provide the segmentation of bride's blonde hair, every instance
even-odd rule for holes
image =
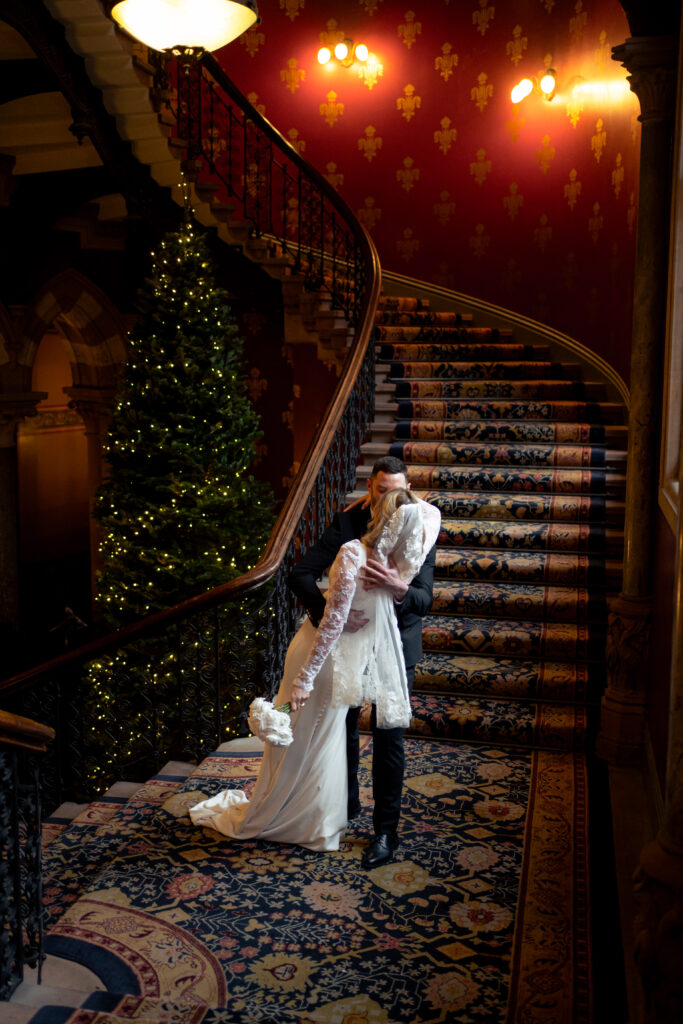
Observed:
[[[406,504],[417,504],[418,500],[410,491],[404,488],[397,488],[387,492],[378,500],[372,513],[370,530],[360,539],[369,548],[374,548],[377,541],[382,532],[383,528],[399,507]]]

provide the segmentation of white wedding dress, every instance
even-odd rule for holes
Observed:
[[[410,707],[401,642],[391,595],[383,588],[364,589],[359,574],[367,559],[367,550],[358,539],[343,544],[331,568],[325,613],[317,630],[307,619],[297,632],[288,649],[282,681],[274,705],[288,704],[295,681],[311,693],[301,710],[291,713],[293,740],[288,747],[266,743],[258,780],[249,800],[241,790],[227,789],[189,809],[192,822],[238,840],[257,838],[298,845],[316,851],[338,850],[347,821],[346,719],[348,706],[357,706],[367,699],[376,704],[378,725],[392,727],[409,725]],[[429,545],[417,561],[414,549],[401,575],[411,580],[438,535],[439,512],[422,502],[418,504],[431,511],[425,515],[425,530],[420,529],[418,548]],[[402,529],[406,534],[406,509],[416,509],[417,505],[405,505],[383,547],[392,553]],[[342,632],[351,608],[362,613],[369,622],[356,632]],[[373,555],[386,563],[386,556],[379,542]]]

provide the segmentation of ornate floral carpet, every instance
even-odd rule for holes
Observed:
[[[35,1024],[94,1024],[121,1018],[180,1024],[295,1021],[325,1024],[409,1024],[451,1021],[513,1024],[542,1019],[561,1024],[586,1024],[590,1019],[590,964],[586,850],[586,771],[583,756],[552,750],[507,750],[494,746],[468,747],[408,739],[400,849],[394,862],[369,872],[361,870],[360,857],[370,829],[370,739],[365,737],[361,760],[363,815],[353,822],[339,853],[322,854],[260,841],[237,843],[190,825],[187,807],[226,786],[251,788],[260,756],[227,752],[212,755],[186,781],[156,779],[156,793],[147,791],[116,812],[91,838],[87,855],[99,862],[86,888],[47,932],[46,951],[82,963],[101,977],[109,991],[94,994],[81,1009],[46,1008],[33,1018]],[[63,883],[56,868],[72,866],[77,847],[66,840],[69,829],[50,845],[54,895]],[[157,799],[166,784],[170,793],[160,806]]]

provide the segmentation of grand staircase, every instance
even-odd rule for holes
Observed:
[[[624,406],[608,399],[604,381],[584,380],[580,362],[559,360],[547,345],[519,343],[510,329],[474,326],[471,313],[430,309],[429,300],[385,296],[377,313],[377,411],[370,441],[363,446],[364,464],[358,468],[359,495],[375,459],[389,453],[406,461],[411,486],[421,498],[438,506],[443,517],[437,552],[434,604],[423,630],[425,654],[416,674],[411,734],[432,738],[583,750],[594,730],[597,704],[604,684],[607,596],[619,588],[623,540],[622,530],[626,434]]]

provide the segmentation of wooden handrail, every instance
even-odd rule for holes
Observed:
[[[51,728],[33,720],[0,710],[0,744],[5,746],[43,753],[47,750],[47,744],[55,738],[55,731]]]
[[[381,274],[378,254],[369,235],[348,206],[322,175],[309,165],[280,133],[248,103],[213,58],[207,55],[203,61],[216,81],[286,155],[311,177],[329,202],[336,208],[357,240],[363,259],[364,290],[354,337],[341,375],[328,408],[320,423],[274,526],[262,556],[254,568],[234,580],[197,595],[173,607],[146,617],[68,653],[0,681],[0,695],[16,694],[30,688],[34,684],[79,663],[104,655],[136,639],[172,625],[190,615],[236,600],[260,587],[274,576],[283,560],[305,510],[307,502],[350,397],[373,335],[374,316],[381,288]]]

